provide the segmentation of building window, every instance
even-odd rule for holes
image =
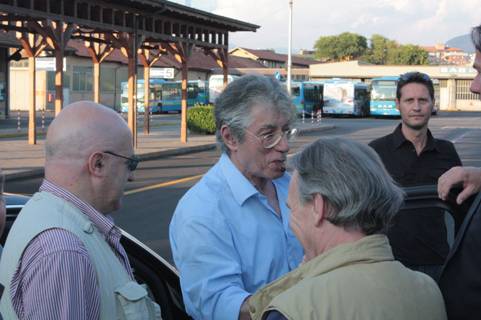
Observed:
[[[92,67],[75,66],[73,67],[72,84],[72,91],[92,91]]]
[[[104,68],[101,70],[100,77],[100,87],[101,92],[106,92],[110,93],[115,92],[115,87],[116,73],[115,75],[116,70],[113,68]]]
[[[47,71],[47,90],[50,91],[54,91],[55,89],[55,72],[53,71]],[[69,88],[70,86],[70,80],[69,75],[64,72],[63,83],[63,88]]]
[[[479,100],[480,98],[479,94],[475,94],[470,91],[470,87],[472,80],[456,80],[456,99],[459,100]]]

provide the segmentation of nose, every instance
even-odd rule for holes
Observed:
[[[417,111],[421,110],[421,102],[417,100],[415,100],[413,104],[413,108],[416,112]]]
[[[283,134],[279,142],[278,143],[275,147],[276,150],[284,153],[289,151],[289,143],[286,134]]]

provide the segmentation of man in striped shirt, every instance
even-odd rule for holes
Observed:
[[[135,314],[143,319],[160,319],[160,309],[148,298],[146,290],[135,282],[126,252],[120,243],[121,233],[108,214],[119,209],[126,181],[131,181],[139,159],[134,156],[131,133],[124,120],[113,110],[95,103],[83,101],[75,103],[65,108],[50,125],[46,139],[45,178],[39,190],[21,212],[8,236],[0,265],[0,282],[5,288],[0,304],[0,310],[6,319],[98,319],[129,318],[128,313]]]

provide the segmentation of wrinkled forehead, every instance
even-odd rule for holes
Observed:
[[[257,129],[281,129],[290,126],[293,121],[291,114],[286,112],[280,108],[271,104],[256,103],[251,107],[250,118],[250,122],[248,126]]]

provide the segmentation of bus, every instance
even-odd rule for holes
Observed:
[[[396,93],[397,83],[399,80],[399,76],[385,76],[383,77],[373,78],[371,82],[371,91],[370,114],[373,116],[400,116],[400,113],[396,106]],[[439,79],[432,79],[434,90],[434,95],[435,101],[432,112],[433,115],[437,114],[439,107]]]
[[[373,78],[371,82],[371,91],[370,112],[371,116],[400,116],[399,110],[396,107],[396,89],[399,76],[382,76],[384,77]]]
[[[291,93],[292,101],[296,108],[298,115],[311,116],[316,116],[318,111],[322,108],[323,96],[323,86],[322,82],[316,81],[306,81],[302,82],[291,82]]]
[[[150,94],[149,105],[152,113],[177,112],[181,111],[182,94],[181,85],[181,81],[165,81],[167,80],[152,78],[154,79],[150,79]],[[208,94],[206,82],[201,80],[189,80],[187,86],[187,106],[191,107],[197,104],[208,104]],[[137,80],[137,110],[140,114],[144,112],[144,80]],[[121,82],[121,112],[128,112],[128,90],[127,82]]]
[[[209,103],[213,104],[224,88],[224,76],[220,74],[210,75],[208,82],[208,85]],[[232,75],[228,75],[227,79],[229,83],[233,81],[238,78],[238,76]]]
[[[369,86],[364,83],[340,79],[332,79],[324,82],[324,89],[323,93],[324,101],[322,111],[324,115],[347,115],[351,116],[364,117],[369,115],[369,100],[370,102]]]

